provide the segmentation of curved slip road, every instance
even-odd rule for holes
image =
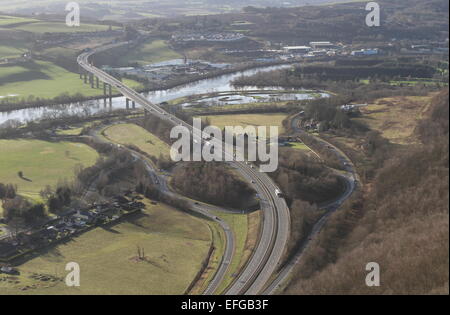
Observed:
[[[253,183],[262,200],[261,205],[264,221],[259,242],[250,259],[240,274],[228,289],[226,293],[231,295],[246,294],[257,294],[261,292],[272,275],[277,269],[283,255],[289,237],[290,221],[289,210],[284,200],[275,193],[277,188],[268,175],[257,171],[247,163],[234,161],[229,163],[234,167],[246,178]],[[97,77],[102,81],[116,88],[126,97],[138,103],[155,116],[172,124],[186,127],[192,134],[194,139],[206,143],[202,136],[198,136],[191,125],[168,113],[158,106],[152,103],[135,91],[131,89],[118,80],[90,64],[89,57],[96,53],[126,44],[128,43],[118,43],[91,50],[80,55],[77,60],[78,64],[84,69]],[[224,259],[221,266],[228,268],[230,260]],[[210,142],[222,142],[222,140],[213,138]],[[220,272],[225,274],[227,268]],[[209,295],[214,290],[209,290]],[[200,135],[204,134],[199,130]]]
[[[345,192],[335,201],[323,207],[328,210],[314,226],[311,232],[307,237],[306,240],[299,249],[295,256],[284,266],[277,276],[263,292],[264,295],[274,294],[286,284],[294,268],[300,261],[305,251],[309,246],[312,240],[319,234],[330,215],[336,211],[353,193],[357,186],[357,175],[352,161],[341,151],[336,147],[322,139],[318,139],[326,146],[335,153],[346,169],[346,174],[340,176],[344,179],[346,186]],[[292,128],[294,132],[301,135],[304,131],[299,126],[300,121],[298,115],[292,119]],[[318,156],[321,157],[317,153],[311,150]]]
[[[215,215],[210,212],[215,211],[224,211],[224,209],[216,206],[193,201],[171,190],[170,189],[165,176],[159,174],[155,167],[151,164],[146,156],[127,147],[121,145],[120,149],[128,151],[136,160],[140,160],[144,165],[152,181],[158,188],[160,192],[172,198],[185,201],[191,211],[195,212],[202,215],[219,224],[224,231],[225,235],[225,248],[223,257],[219,266],[213,278],[204,292],[205,295],[210,295],[214,294],[222,282],[234,255],[235,245],[235,236],[228,224]],[[96,129],[90,132],[90,136],[94,138],[96,142],[107,143],[117,145],[119,145],[105,137],[99,135],[99,129]],[[232,210],[227,210],[227,212],[235,212]]]

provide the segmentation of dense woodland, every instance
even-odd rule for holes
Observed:
[[[344,189],[343,185],[336,174],[322,163],[313,158],[294,149],[285,148],[280,150],[279,159],[279,167],[275,172],[270,174],[281,187],[282,191],[286,194],[288,203],[296,199],[308,202],[312,204],[321,204],[334,199],[340,195]]]
[[[317,241],[313,243],[297,270],[294,278],[287,292],[293,294],[430,294],[434,293],[449,294],[449,206],[449,127],[448,123],[449,111],[448,90],[441,93],[433,99],[431,108],[427,114],[428,118],[416,128],[423,145],[412,145],[401,151],[391,151],[390,158],[379,166],[370,189],[365,193],[360,193],[331,217]],[[367,287],[365,283],[365,267],[368,262],[376,262],[380,264],[381,272],[381,287]]]
[[[336,199],[344,190],[344,183],[326,164],[332,164],[333,160],[327,161],[320,161],[296,149],[282,148],[279,153],[279,168],[273,173],[269,174],[280,187],[284,194],[289,207],[291,219],[291,232],[284,261],[286,261],[297,251],[311,231],[314,225],[323,216],[324,211],[318,208]]]
[[[216,205],[237,208],[251,206],[254,199],[255,193],[248,185],[247,183],[242,180],[226,165],[222,163],[204,162],[190,162],[184,164],[182,168],[178,169],[175,173],[171,182],[174,187],[186,195]]]

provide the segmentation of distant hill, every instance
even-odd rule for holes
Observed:
[[[289,7],[309,5],[321,5],[325,3],[352,2],[349,0],[291,0],[287,1],[281,0],[249,0],[245,1],[237,0],[201,0],[193,2],[187,2],[183,0],[166,0],[162,1],[132,0],[128,1],[114,0],[110,0],[107,4],[105,1],[89,0],[78,0],[84,16],[89,18],[122,20],[123,21],[140,18],[183,15],[224,13],[226,12],[237,11],[247,6],[266,7]],[[64,14],[64,8],[68,1],[64,0],[41,0],[38,2],[34,2],[22,0],[11,0],[6,3],[2,3],[0,12],[31,15],[32,14]]]

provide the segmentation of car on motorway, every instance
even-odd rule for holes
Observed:
[[[157,106],[153,106],[146,101],[145,100],[144,106],[152,107],[156,111],[157,115],[163,120],[167,120],[166,117],[171,115],[163,110]],[[279,259],[276,256],[280,253],[276,252],[268,252],[269,256],[265,257],[261,263],[268,264],[269,268],[274,268],[275,264],[269,263],[271,258],[276,257],[271,260]],[[207,141],[197,138],[199,142],[207,146],[211,146],[217,142],[218,140],[214,138],[210,138],[212,142]],[[253,273],[258,270],[252,268],[248,268],[248,270],[243,270],[244,278],[248,276],[249,273],[253,278]],[[130,89],[125,86],[121,85],[122,88],[119,90],[126,95],[132,95],[132,89]],[[268,211],[273,212],[276,214],[277,206],[276,204],[272,205],[268,205],[264,211]],[[244,293],[248,290],[244,290],[238,286],[235,288],[231,288],[228,292]],[[261,182],[261,186],[269,188],[267,183],[271,179],[264,180],[264,178]],[[242,167],[242,163],[235,163],[236,167],[242,171],[247,167]],[[261,273],[262,278],[263,276],[263,281],[267,281],[264,278],[271,273],[270,269],[268,272]],[[106,73],[104,77],[109,81],[107,82],[112,82],[111,85],[115,84],[116,82],[109,78]],[[96,68],[92,65],[93,73],[97,75],[103,73],[100,71],[95,71]],[[277,235],[273,235],[275,236],[270,238],[270,243],[272,243],[277,240]],[[260,263],[249,262],[249,266],[254,266],[258,265],[258,268]],[[200,209],[196,209],[201,213],[205,214],[208,210]],[[265,244],[261,249],[266,250],[271,244]],[[268,195],[264,192],[261,197],[268,200]],[[246,164],[253,168],[255,167],[250,162],[246,162]],[[225,226],[224,230],[229,232],[229,228]],[[283,231],[288,231],[288,228],[279,229]],[[192,127],[189,126],[191,134],[193,133]],[[255,287],[259,286],[259,282],[256,282]],[[254,288],[252,286],[252,291],[249,289],[249,292],[253,292]],[[279,239],[284,242],[284,237]],[[278,244],[280,249],[283,245]],[[269,228],[268,231],[275,231]],[[176,123],[180,120],[175,119]],[[255,254],[255,257],[260,255]],[[200,131],[202,135],[204,133]],[[257,275],[258,277],[261,275]]]
[[[283,196],[282,192],[278,189],[275,189],[275,193],[278,197],[282,198],[280,197],[284,197]]]

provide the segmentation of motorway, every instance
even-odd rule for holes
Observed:
[[[121,150],[128,151],[134,158],[134,159],[142,162],[148,174],[152,181],[158,188],[161,193],[173,199],[183,200],[191,211],[195,212],[219,224],[225,233],[225,248],[221,262],[211,281],[203,294],[207,295],[211,295],[216,292],[224,278],[234,255],[235,245],[235,237],[233,232],[228,224],[212,213],[221,211],[235,213],[236,211],[194,201],[171,190],[168,185],[166,176],[159,173],[156,168],[145,155],[129,148],[113,142],[100,134],[100,132],[105,126],[101,126],[90,131],[90,137],[98,143],[104,143],[117,146]],[[89,193],[96,191],[95,187],[95,183],[88,188]]]
[[[259,242],[251,257],[242,271],[228,288],[225,294],[234,295],[246,294],[253,295],[261,293],[267,283],[278,267],[286,248],[290,232],[290,214],[285,200],[277,195],[276,190],[278,189],[267,174],[256,171],[252,165],[246,162],[227,162],[233,167],[254,186],[261,199],[261,208],[263,212],[263,225]],[[127,98],[139,104],[146,110],[155,116],[170,123],[174,126],[184,126],[190,131],[194,139],[204,144],[206,135],[201,131],[195,130],[192,126],[167,112],[158,106],[150,102],[144,97],[118,80],[89,63],[89,57],[96,53],[126,44],[118,43],[105,46],[85,52],[78,57],[77,62],[82,68],[118,90]],[[209,143],[222,143],[222,139],[212,138]],[[229,261],[224,260],[224,265]],[[227,157],[227,151],[223,151]]]
[[[277,276],[261,294],[267,295],[274,294],[280,291],[287,283],[296,265],[299,264],[304,253],[314,239],[320,232],[325,224],[330,215],[340,208],[340,207],[354,192],[357,186],[357,175],[355,167],[350,159],[341,151],[336,147],[320,138],[316,138],[321,142],[321,144],[334,152],[342,164],[345,168],[345,174],[340,175],[346,185],[344,193],[336,200],[323,207],[321,207],[327,210],[326,214],[322,216],[318,222],[314,225],[312,230],[296,253],[282,269]],[[291,126],[295,133],[296,134],[301,136],[304,132],[299,126],[300,119],[298,115],[291,120]],[[310,148],[313,153],[318,156],[319,155]]]

